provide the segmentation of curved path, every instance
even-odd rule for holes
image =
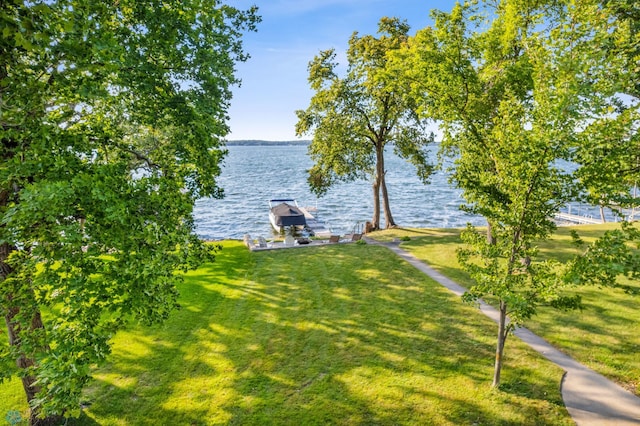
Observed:
[[[618,425],[623,426],[640,425],[640,398],[592,370],[584,366],[560,351],[541,338],[525,328],[519,328],[514,331],[515,335],[545,357],[565,370],[561,385],[561,392],[566,407],[569,413],[578,426],[593,426]],[[398,243],[381,243],[366,237],[367,242],[388,247],[392,251],[418,269],[457,295],[462,296],[466,289],[438,272],[408,252],[400,248]],[[481,301],[480,309],[488,317],[497,322],[499,317],[497,310]]]

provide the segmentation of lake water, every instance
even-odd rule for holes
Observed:
[[[197,233],[201,238],[213,240],[228,239],[241,239],[245,235],[272,237],[273,231],[269,222],[269,199],[280,198],[295,198],[299,205],[318,208],[317,215],[334,234],[343,235],[354,231],[356,226],[362,227],[365,222],[371,220],[373,207],[371,183],[362,181],[336,184],[322,198],[316,198],[308,188],[306,172],[312,165],[305,145],[280,145],[264,146],[231,145],[218,183],[226,191],[223,199],[201,199],[197,201],[194,212]],[[460,190],[451,186],[444,172],[438,171],[432,176],[430,185],[423,185],[416,176],[414,167],[389,152],[385,158],[387,169],[387,183],[392,213],[396,224],[401,227],[422,228],[454,228],[465,227],[467,223],[483,226],[486,222],[482,217],[470,215],[459,210],[459,206],[464,203]],[[573,203],[562,211],[592,218],[599,218],[599,210],[594,207]],[[610,212],[606,214],[608,221],[617,220]],[[435,163],[436,151],[434,146],[431,161]],[[385,226],[384,217],[381,213],[381,227]],[[573,167],[569,164],[563,164],[568,171]]]
[[[194,213],[197,232],[200,237],[213,240],[230,238],[239,239],[245,234],[268,237],[273,233],[268,218],[269,207],[268,200],[274,198],[295,198],[300,206],[318,207],[318,216],[333,233],[342,235],[353,231],[355,226],[371,219],[373,208],[371,183],[363,181],[337,184],[325,195],[319,198],[312,194],[308,187],[306,170],[312,166],[306,145],[276,146],[263,146],[230,145],[219,184],[226,191],[223,199],[200,199],[196,204]],[[397,226],[431,228],[464,227],[469,222],[479,225],[485,223],[481,217],[468,215],[458,209],[463,202],[459,190],[452,188],[443,172],[433,174],[430,185],[424,185],[416,178],[414,167],[389,153],[385,160],[387,168],[387,183],[392,213]],[[384,226],[384,218],[381,214],[381,226]]]

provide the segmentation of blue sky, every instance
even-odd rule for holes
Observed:
[[[228,4],[243,10],[254,4],[259,7],[259,13],[263,18],[256,33],[247,33],[244,38],[245,50],[252,56],[248,61],[237,65],[237,75],[242,81],[241,88],[236,87],[229,112],[231,131],[227,140],[255,139],[266,140],[295,140],[295,110],[307,108],[313,94],[307,83],[307,64],[322,50],[335,48],[340,64],[346,64],[345,55],[349,38],[354,31],[364,34],[376,34],[378,21],[384,16],[397,17],[406,20],[411,27],[411,34],[431,24],[429,13],[431,9],[451,10],[455,0],[228,0]]]

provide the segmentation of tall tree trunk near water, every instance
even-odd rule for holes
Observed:
[[[392,215],[390,207],[385,178],[383,173],[381,185],[382,196],[383,200],[383,204],[386,227],[388,229],[396,226]]]
[[[391,212],[386,184],[385,174],[386,176],[384,157],[384,143],[379,143],[376,147],[376,180],[381,191],[385,222],[385,228],[390,228],[396,226]]]
[[[372,230],[380,230],[380,188],[378,178],[377,180],[377,176],[374,180],[372,187],[373,189],[373,214],[371,224]]]
[[[372,223],[373,230],[380,230],[380,213],[381,209],[380,200],[380,194],[381,188],[385,194],[387,188],[383,186],[384,182],[384,172],[383,149],[382,143],[375,143],[376,162],[375,171],[373,182],[374,209]],[[386,199],[385,201],[385,216],[386,214]]]

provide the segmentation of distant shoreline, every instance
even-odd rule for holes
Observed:
[[[304,140],[282,141],[253,140],[232,140],[226,142],[226,146],[300,146],[309,145],[311,142],[311,140]]]

